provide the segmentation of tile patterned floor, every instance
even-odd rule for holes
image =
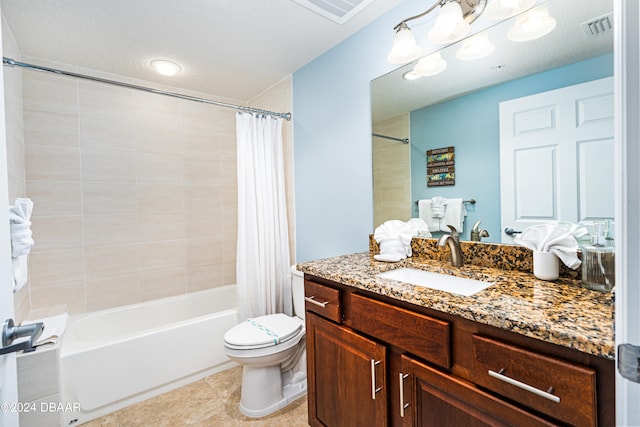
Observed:
[[[226,370],[175,390],[133,405],[85,424],[84,427],[177,427],[181,426],[214,427],[254,426],[259,427],[307,427],[307,401],[306,396],[271,415],[260,419],[252,419],[241,414],[238,408],[240,397],[242,374],[241,366]]]

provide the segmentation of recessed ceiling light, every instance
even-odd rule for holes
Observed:
[[[165,76],[173,76],[180,72],[182,68],[177,64],[167,60],[163,60],[157,59],[151,61],[150,64],[156,71],[158,73]]]

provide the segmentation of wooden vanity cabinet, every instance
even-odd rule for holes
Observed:
[[[308,396],[309,422],[311,426],[352,427],[371,427],[387,425],[387,398],[386,375],[387,370],[386,347],[347,328],[329,321],[311,312],[307,312],[306,319],[308,382]]]
[[[317,305],[317,296],[306,303],[309,422],[312,426],[527,426],[607,426],[615,424],[614,380],[615,372],[614,362],[457,317],[372,294],[327,280],[305,275],[305,294],[330,296],[321,303],[333,299],[334,308],[327,310]],[[555,403],[528,390],[526,385],[561,399]],[[509,383],[488,373],[501,372],[517,381]]]

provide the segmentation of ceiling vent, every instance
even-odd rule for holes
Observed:
[[[339,24],[343,24],[375,0],[293,0],[297,3],[324,17],[329,19]]]
[[[580,25],[586,37],[590,38],[598,36],[603,34],[609,32],[613,31],[613,11],[611,13],[598,17],[582,23]]]

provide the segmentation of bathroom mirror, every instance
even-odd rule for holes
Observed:
[[[552,0],[537,3],[547,8],[557,24],[552,32],[541,38],[525,42],[514,42],[507,39],[506,34],[517,17],[499,23],[485,24],[489,38],[495,45],[494,52],[483,58],[466,61],[457,58],[456,53],[463,41],[441,49],[439,53],[447,63],[446,69],[438,75],[409,80],[402,77],[416,65],[408,64],[371,82],[373,134],[410,139],[410,144],[377,136],[372,136],[373,152],[374,228],[389,219],[406,219],[418,216],[416,200],[440,196],[451,198],[476,199],[476,204],[465,203],[467,212],[462,237],[468,240],[471,228],[477,220],[482,221],[480,227],[489,231],[490,236],[482,241],[507,243],[501,229],[499,106],[500,102],[607,77],[613,75],[613,31],[600,31],[594,36],[587,36],[589,27],[586,23],[597,21],[613,11],[612,1],[593,0],[583,1]],[[427,187],[426,164],[426,150],[455,146],[455,186]],[[413,31],[421,41],[420,27]],[[430,124],[420,123],[428,118]],[[608,20],[613,25],[612,14]]]

